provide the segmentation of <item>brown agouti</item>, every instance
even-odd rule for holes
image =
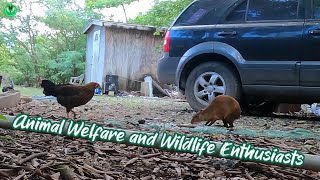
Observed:
[[[226,95],[220,95],[216,97],[215,97],[213,101],[206,108],[201,110],[194,115],[191,121],[191,125],[192,124],[198,123],[203,121],[207,121],[206,125],[211,126],[214,122],[218,120],[222,120],[224,124],[224,127],[234,127],[233,123],[236,119],[240,118],[241,113],[241,109],[239,104],[237,100],[230,96]]]

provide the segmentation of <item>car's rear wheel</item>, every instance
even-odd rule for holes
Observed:
[[[188,102],[192,109],[198,111],[208,106],[216,96],[221,95],[229,95],[235,98],[239,101],[240,99],[241,92],[239,79],[234,71],[227,64],[220,62],[208,62],[199,65],[191,72],[187,79],[185,93]]]

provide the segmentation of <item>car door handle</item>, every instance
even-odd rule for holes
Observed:
[[[309,34],[314,35],[320,34],[320,30],[318,29],[314,30],[309,31]]]
[[[218,32],[218,36],[224,36],[231,35],[235,35],[238,33],[235,31],[221,31],[223,32]]]

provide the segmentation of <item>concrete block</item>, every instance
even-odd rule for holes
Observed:
[[[21,98],[21,95],[19,91],[14,90],[10,90],[4,93],[0,94],[0,109],[7,108],[11,108],[16,106],[19,102]]]
[[[108,94],[110,96],[115,96],[115,92],[113,91],[109,91]]]

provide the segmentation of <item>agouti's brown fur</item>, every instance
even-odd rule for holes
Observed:
[[[241,113],[241,109],[239,104],[237,100],[230,96],[226,95],[220,95],[216,97],[215,97],[213,101],[206,108],[201,110],[194,115],[191,121],[191,125],[192,124],[198,123],[203,121],[207,121],[206,125],[211,126],[214,122],[218,120],[222,120],[224,124],[224,127],[234,127],[233,123],[236,119],[240,118]]]

